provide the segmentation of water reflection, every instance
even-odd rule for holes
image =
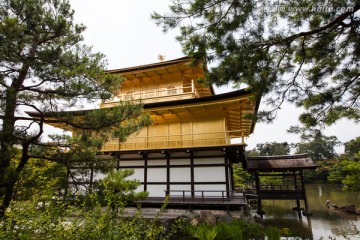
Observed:
[[[297,211],[292,210],[292,208],[296,207],[296,201],[272,200],[263,201],[263,209],[266,213],[264,216],[264,221],[265,225],[274,225],[283,228],[288,228],[298,233],[298,236],[307,239],[330,239],[329,237],[340,239],[346,239],[344,236],[350,237],[350,239],[360,239],[360,216],[330,211],[324,207],[326,200],[328,200],[341,206],[343,205],[354,204],[358,208],[360,208],[360,192],[345,192],[341,190],[341,188],[331,185],[311,184],[313,185],[306,185],[306,188],[310,209],[313,214],[311,217],[306,217],[299,215]],[[301,201],[302,207],[304,203]]]

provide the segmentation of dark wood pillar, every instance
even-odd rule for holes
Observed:
[[[187,150],[188,154],[189,152],[190,164],[190,169],[191,173],[189,174],[191,174],[190,178],[191,184],[191,196],[194,197],[195,197],[195,192],[194,194],[195,188],[195,184],[194,167],[194,155],[193,150]]]
[[[144,191],[147,191],[147,187],[148,171],[148,162],[147,155],[146,152],[143,156],[144,160]]]
[[[299,190],[298,186],[297,177],[298,173],[297,175],[296,171],[293,171],[293,175],[294,187],[295,191]],[[296,199],[296,205],[298,205],[294,208],[292,209],[294,210],[299,211],[303,210],[301,209],[300,200],[300,199]]]
[[[168,152],[165,153],[166,160],[166,164],[167,178],[166,176],[167,180],[166,187],[168,194],[170,190],[170,153]]]
[[[260,185],[259,172],[256,171],[255,174],[256,190],[258,197],[257,202],[258,200],[258,208],[257,213],[260,215],[264,215],[265,213],[262,208],[261,195]]]
[[[230,175],[230,180],[231,186],[230,191],[234,191],[235,190],[235,186],[233,172],[233,165],[230,161],[229,165]]]
[[[307,199],[305,185],[303,177],[303,172],[301,169],[300,174],[301,182],[303,197],[304,198],[305,210],[303,211],[303,215],[306,216],[311,216],[312,214],[310,210],[309,205]]]
[[[226,196],[229,197],[230,197],[230,180],[231,182],[229,175],[229,161],[227,156],[225,154],[224,161],[225,164],[224,168],[225,172],[226,186]]]

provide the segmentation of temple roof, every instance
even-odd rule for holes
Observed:
[[[306,169],[314,169],[318,167],[306,154],[299,154],[297,155],[292,155],[270,156],[265,156],[247,157],[246,163],[247,167],[246,166],[247,171],[251,172],[255,172],[257,171],[261,172],[282,171],[288,171]]]
[[[257,98],[254,93],[246,89],[245,89],[235,91],[206,97],[164,102],[151,103],[147,103],[143,105],[145,112],[149,112],[154,121],[158,123],[165,122],[169,122],[190,119],[196,116],[204,116],[223,114],[231,137],[238,137],[247,136],[253,132],[255,124],[255,120],[251,118],[246,118],[249,114],[256,115],[260,102],[260,98]],[[79,110],[75,111],[66,111],[67,114],[77,115],[80,116],[91,110]],[[56,117],[59,113],[46,112],[42,115],[47,118]],[[32,117],[40,117],[39,112],[26,112]],[[60,127],[58,124],[48,123],[56,127]]]
[[[167,61],[163,61],[161,62],[143,65],[141,65],[125,68],[109,70],[106,72],[111,73],[120,73],[124,74],[136,71],[142,71],[150,69],[159,68],[163,68],[169,66],[176,65],[180,65],[184,63],[187,63],[192,61],[192,58],[187,57],[184,57],[180,58]]]

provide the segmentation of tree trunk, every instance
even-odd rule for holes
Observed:
[[[2,218],[5,214],[6,209],[8,208],[12,199],[14,188],[16,182],[18,178],[18,175],[13,175],[7,179],[8,181],[6,186],[4,190],[6,190],[3,192],[5,192],[2,203],[0,206],[0,218]]]
[[[2,202],[0,206],[0,218],[2,218],[5,214],[6,209],[8,208],[13,197],[14,189],[14,187],[19,178],[21,172],[24,168],[29,158],[28,156],[29,144],[27,144],[23,146],[22,152],[22,156],[20,160],[20,162],[14,172],[9,174],[9,170],[10,172],[12,170],[8,168],[8,175],[5,179],[4,196]]]
[[[15,114],[17,106],[17,95],[25,79],[29,69],[29,64],[24,63],[17,79],[13,80],[12,84],[7,89],[5,93],[6,94],[5,107],[4,112],[2,133],[0,137],[0,199],[2,199],[2,203],[0,206],[0,217],[4,215],[6,208],[8,207],[11,200],[14,186],[18,178],[18,169],[21,171],[23,167],[19,169],[19,167],[22,163],[19,164],[18,168],[15,173],[10,167],[10,163],[14,156],[15,151],[14,146],[17,142],[15,134],[15,123],[16,121]],[[36,48],[35,50],[34,44],[30,52],[30,56],[34,56]],[[26,155],[23,154],[21,161],[23,161],[24,157],[27,158],[27,152]],[[24,154],[24,148],[22,152]],[[25,164],[27,160],[26,158]]]
[[[15,122],[14,117],[16,106],[16,96],[17,94],[14,88],[9,88],[6,93],[6,104],[4,113],[2,135],[1,134],[0,161],[0,199],[4,197],[7,193],[11,177],[13,174],[10,168],[10,162],[13,157],[14,153],[14,146],[16,142],[14,134]],[[1,205],[0,208],[1,210],[0,215],[5,206]],[[5,201],[5,198],[2,200]]]

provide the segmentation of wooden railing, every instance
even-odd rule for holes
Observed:
[[[154,101],[156,98],[156,101],[168,101],[168,97],[192,98],[198,98],[199,95],[196,89],[193,81],[187,84],[170,86],[166,87],[152,88],[143,88],[145,89],[130,91],[132,90],[122,92],[120,95],[116,96],[112,99],[105,103],[103,103],[103,107],[108,104],[113,104],[120,101],[134,101],[143,100],[145,103]],[[184,95],[188,95],[192,95],[187,97]]]
[[[300,184],[295,184],[297,185],[291,184],[266,184],[268,185],[261,184],[260,187],[260,191],[301,191],[302,189],[302,185]]]
[[[218,190],[165,190],[165,196],[169,197],[169,199],[173,199],[180,200],[183,202],[192,201],[201,201],[202,203],[206,201],[213,200],[223,201],[222,202],[233,200],[236,197],[234,193],[234,191]]]
[[[115,142],[115,141],[106,143],[102,151],[130,150],[148,149],[169,148],[197,147],[206,146],[216,146],[227,145],[231,144],[231,136],[242,133],[239,129],[239,131],[226,131],[206,133],[193,133],[175,134],[167,135],[145,136],[140,136],[138,135],[129,137],[124,143]]]

